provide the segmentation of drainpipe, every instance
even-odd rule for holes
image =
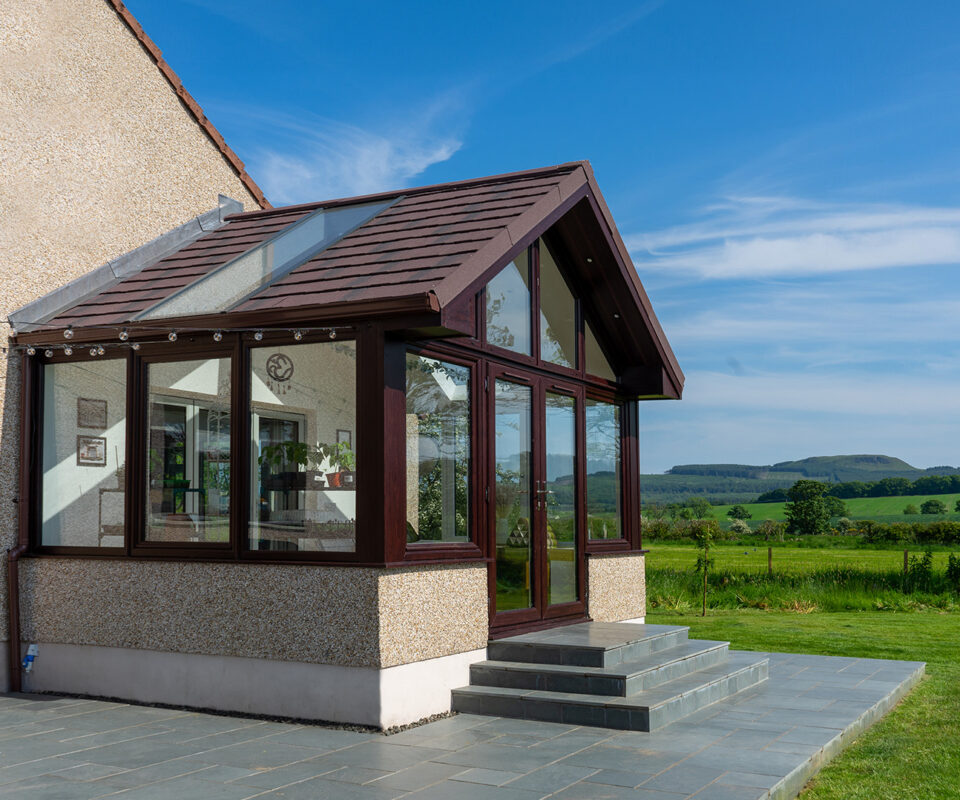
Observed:
[[[22,691],[20,656],[20,623],[19,600],[19,558],[28,549],[27,544],[21,541],[18,546],[7,551],[8,593],[9,627],[9,654],[10,692],[18,692]]]
[[[26,354],[23,354],[20,367],[21,391],[20,427],[21,445],[21,473],[20,486],[17,500],[18,506],[18,541],[16,547],[7,551],[9,634],[9,669],[10,691],[19,693],[22,689],[22,681],[20,657],[20,620],[19,559],[29,548],[29,530],[24,515],[28,512],[23,506],[26,489],[23,470],[23,464],[29,461],[32,448],[28,438],[30,434],[26,424],[34,398],[31,388],[32,376],[29,372]]]

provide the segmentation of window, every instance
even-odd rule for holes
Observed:
[[[569,289],[549,249],[541,239],[539,246],[540,286],[540,352],[541,360],[573,369],[577,368],[577,334],[576,301]]]
[[[590,539],[622,539],[621,438],[621,407],[616,404],[587,398],[585,405],[586,451],[586,495],[588,535]]]
[[[589,374],[595,375],[613,382],[616,382],[616,374],[607,360],[589,323],[585,321],[585,371]]]
[[[531,355],[531,317],[530,262],[527,250],[510,263],[486,285],[486,339],[488,343],[524,355]]]
[[[43,370],[44,384],[41,457],[42,481],[40,543],[45,546],[92,547],[122,547],[124,543],[127,361],[121,358],[86,362],[45,364]]]
[[[468,542],[470,535],[470,444],[471,436],[470,371],[467,367],[408,352],[406,358],[406,525],[408,542]]]
[[[208,543],[228,544],[230,537],[231,441],[231,362],[229,358],[207,358],[174,362],[155,362],[147,365],[148,404],[147,423],[145,540],[153,542]]]
[[[352,341],[261,347],[251,349],[251,475],[250,516],[247,546],[252,550],[334,552],[354,552],[356,547],[356,344]]]

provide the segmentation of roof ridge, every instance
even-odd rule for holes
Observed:
[[[370,194],[328,199],[293,205],[274,207],[230,215],[226,220],[254,219],[287,212],[312,210],[324,206],[349,205],[400,196],[406,197],[444,191],[454,187],[461,188],[499,184],[553,174],[565,174],[590,164],[586,159],[528,170],[498,174],[477,178],[439,183]]]
[[[226,142],[224,138],[204,113],[200,106],[184,86],[180,78],[165,60],[160,49],[147,34],[140,24],[121,0],[105,0],[115,11],[154,62],[177,96],[234,170],[243,184],[264,209],[271,209],[272,205],[266,198],[258,185],[246,171],[244,163]]]

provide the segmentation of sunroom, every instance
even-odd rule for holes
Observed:
[[[13,591],[21,645],[40,644],[31,688],[384,725],[407,722],[443,709],[466,664],[481,657],[488,638],[585,619],[626,620],[644,616],[638,441],[638,401],[681,396],[683,378],[587,165],[581,163],[368,197],[233,214],[230,202],[11,315],[17,346],[24,350],[20,532],[25,561]],[[270,668],[254,697],[244,686]],[[193,675],[192,681],[172,681],[171,668]]]

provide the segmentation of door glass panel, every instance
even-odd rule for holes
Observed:
[[[546,511],[546,540],[548,569],[548,605],[577,601],[576,505],[575,456],[576,449],[575,398],[547,392],[545,409],[546,479],[545,507]]]
[[[526,251],[502,270],[486,285],[486,337],[488,343],[519,353],[527,355],[531,355],[531,310],[529,258]]]
[[[231,359],[208,359],[178,362],[155,363],[148,366],[149,403],[148,410],[146,539],[150,541],[220,543],[229,542],[231,389],[230,384]]]
[[[587,398],[585,406],[586,436],[586,471],[587,517],[588,534],[590,539],[617,539],[622,537],[621,508],[621,430],[620,405]]]
[[[540,266],[540,334],[541,360],[551,363],[576,369],[576,350],[577,336],[575,299],[568,287],[549,249],[544,241],[540,240],[539,250]]]
[[[589,323],[585,323],[585,369],[587,373],[612,381],[616,381],[616,375],[604,354],[597,340]]]
[[[496,563],[496,612],[532,607],[532,571],[531,498],[532,478],[531,423],[532,388],[497,379],[495,383],[495,455],[494,459]]]

